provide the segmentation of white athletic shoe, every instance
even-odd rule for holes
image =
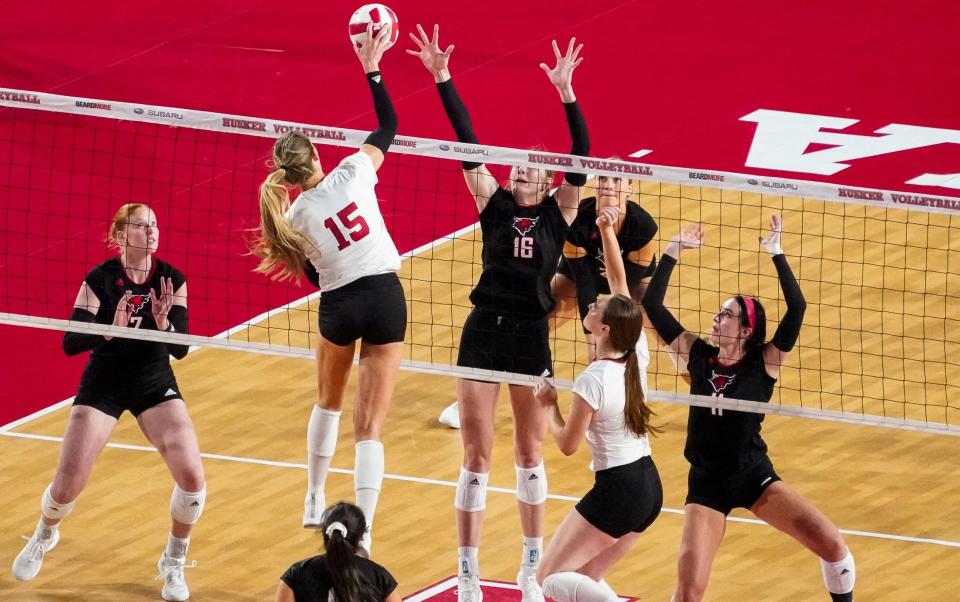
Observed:
[[[461,576],[458,580],[458,586],[456,592],[458,602],[482,602],[483,598],[483,593],[479,583],[479,577],[475,575],[471,576]]]
[[[438,419],[440,423],[454,429],[461,429],[459,413],[458,401],[454,401],[452,404],[443,409]]]
[[[318,495],[308,492],[304,501],[304,510],[302,524],[303,528],[317,528],[320,526],[323,512],[325,509],[325,499],[322,493]]]
[[[536,580],[536,571],[525,568],[521,568],[517,576],[517,584],[521,590],[522,598],[522,602],[546,602],[541,587]]]
[[[164,583],[161,594],[162,599],[169,602],[181,602],[186,601],[189,597],[189,590],[184,577],[184,570],[188,568],[194,568],[197,564],[195,560],[190,565],[185,564],[185,559],[181,558],[173,558],[169,557],[164,553],[158,561],[157,565],[159,574],[155,579],[164,581]]]
[[[34,579],[41,569],[44,554],[56,546],[60,538],[59,530],[56,530],[50,539],[39,539],[35,533],[32,537],[23,536],[27,543],[15,559],[12,568],[12,574],[16,579],[24,581]]]
[[[596,583],[606,592],[606,594],[612,598],[618,600],[620,599],[618,595],[607,582],[603,579],[602,579]]]

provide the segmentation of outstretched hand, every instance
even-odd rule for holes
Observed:
[[[551,83],[558,89],[564,102],[573,102],[575,98],[572,87],[572,75],[577,66],[583,61],[583,57],[578,56],[584,44],[576,45],[576,38],[572,37],[569,42],[566,54],[562,56],[556,41],[551,41],[556,60],[556,66],[552,68],[541,62],[540,67],[547,75]]]
[[[702,225],[698,223],[696,224],[688,224],[682,227],[678,233],[671,241],[671,243],[678,243],[680,251],[688,249],[697,249],[703,246],[703,232]]]
[[[365,73],[375,72],[379,70],[379,62],[384,52],[392,46],[391,39],[391,28],[388,24],[381,27],[375,35],[373,32],[373,23],[368,23],[367,28],[365,42],[361,46],[354,45],[354,50],[363,66]]]
[[[782,224],[782,219],[780,215],[775,214],[771,216],[770,229],[770,234],[768,238],[759,238],[760,243],[767,251],[772,256],[784,254],[781,246]]]
[[[543,407],[556,406],[558,401],[557,390],[549,378],[544,377],[534,386],[534,396]]]
[[[419,50],[406,49],[406,53],[419,58],[427,70],[433,74],[438,82],[443,81],[449,77],[448,70],[448,63],[455,46],[450,44],[444,51],[440,50],[438,38],[439,34],[439,26],[435,23],[432,38],[428,37],[421,25],[417,24],[418,36],[411,32],[409,36]]]
[[[169,328],[168,315],[173,303],[173,287],[172,278],[168,277],[160,277],[160,284],[161,290],[158,296],[153,288],[150,291],[151,311],[158,329],[162,331]]]

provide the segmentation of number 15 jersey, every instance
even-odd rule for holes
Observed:
[[[400,271],[400,259],[397,249],[386,228],[375,192],[375,186],[378,180],[372,160],[365,152],[358,152],[347,157],[313,188],[303,192],[284,216],[294,229],[305,239],[304,254],[317,270],[321,291],[331,291],[366,276]]]

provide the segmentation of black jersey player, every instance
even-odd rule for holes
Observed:
[[[817,508],[782,481],[773,468],[760,432],[763,414],[694,407],[689,410],[685,455],[690,465],[683,531],[678,560],[678,584],[674,600],[681,602],[701,599],[706,589],[712,562],[724,535],[726,515],[735,507],[747,508],[764,521],[798,540],[821,559],[824,582],[834,601],[851,600],[855,576],[855,563],[837,528]],[[771,254],[788,307],[772,339],[766,342],[766,317],[760,300],[741,294],[726,300],[714,317],[709,343],[687,331],[662,304],[669,279],[681,251],[702,247],[703,233],[699,225],[685,227],[669,242],[643,300],[648,318],[679,363],[686,366],[691,378],[691,393],[763,402],[769,402],[783,363],[797,341],[807,304],[779,244],[783,225],[779,215],[771,217],[770,235],[760,243]]]

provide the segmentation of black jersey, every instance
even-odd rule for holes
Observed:
[[[471,302],[478,308],[538,318],[545,316],[553,309],[554,303],[549,289],[550,281],[556,271],[565,235],[569,228],[554,197],[549,196],[536,206],[518,206],[511,192],[499,187],[480,214],[483,245],[482,255],[483,269],[480,279],[470,296]]]
[[[156,330],[157,326],[152,313],[150,294],[152,288],[158,296],[161,290],[161,278],[171,278],[174,292],[185,283],[185,278],[181,272],[172,266],[153,257],[150,274],[143,284],[137,284],[130,280],[118,258],[108,260],[92,269],[84,278],[101,303],[96,316],[96,323],[110,325],[113,321],[118,302],[128,290],[132,292],[129,302],[132,311],[129,327],[134,328]],[[91,352],[89,367],[123,367],[128,376],[159,363],[169,363],[169,348],[163,343],[115,337],[98,346]]]
[[[577,258],[563,257],[567,267],[565,271],[576,284],[578,306],[582,320],[589,311],[589,305],[597,300],[598,295],[610,293],[607,277],[602,241],[596,221],[597,215],[597,198],[591,197],[581,202],[578,215],[568,231],[565,245],[569,253],[576,253]],[[658,230],[658,226],[650,214],[636,203],[629,201],[626,205],[626,215],[617,239],[622,253],[628,286],[632,294],[642,279],[652,275],[656,264],[654,259],[649,266],[640,266],[628,259],[628,255],[643,248],[653,240]]]
[[[328,597],[332,588],[332,578],[327,563],[326,555],[320,555],[300,561],[291,566],[281,577],[282,581],[293,590],[296,602],[327,602],[333,597]],[[356,560],[359,571],[366,580],[368,585],[380,596],[373,600],[384,600],[393,592],[397,585],[396,580],[385,568],[374,562],[362,557],[357,557]]]
[[[705,469],[718,476],[732,475],[757,464],[766,456],[767,447],[760,434],[764,414],[724,410],[692,406],[689,411],[685,457],[693,466]],[[691,380],[691,394],[719,396],[751,401],[768,402],[772,396],[776,380],[766,372],[762,350],[753,350],[737,363],[728,366],[717,360],[719,349],[698,338],[691,348],[688,363]]]

